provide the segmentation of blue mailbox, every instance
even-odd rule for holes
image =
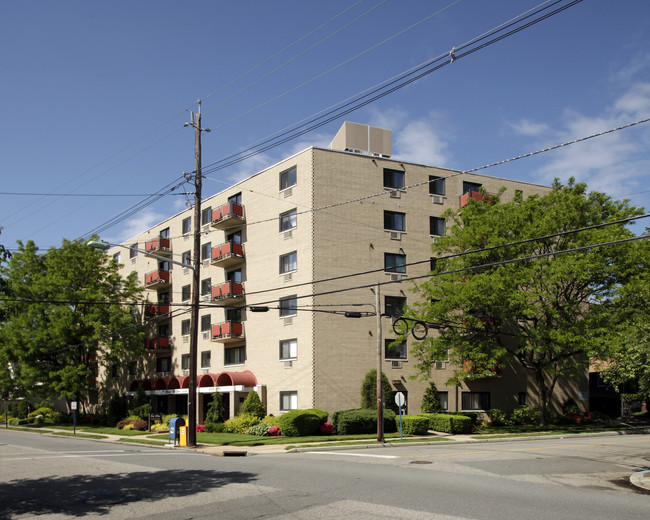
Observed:
[[[180,417],[174,417],[169,420],[169,441],[171,445],[172,441],[175,447],[177,444],[177,440],[179,441],[178,444],[180,444],[180,426],[185,426],[185,422],[184,418]]]

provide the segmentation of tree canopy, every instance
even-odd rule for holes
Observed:
[[[143,333],[136,304],[141,294],[135,275],[124,278],[119,275],[117,262],[79,241],[64,240],[60,248],[52,248],[41,255],[34,242],[18,243],[19,247],[0,271],[6,282],[5,294],[0,301],[0,311],[5,315],[0,325],[0,389],[15,396],[76,399],[84,403],[94,387],[99,367],[122,361],[127,357],[143,350]]]
[[[497,375],[505,364],[517,363],[534,374],[539,406],[544,419],[558,378],[583,372],[591,357],[604,354],[600,348],[606,343],[596,339],[611,335],[611,320],[602,316],[601,305],[615,297],[623,281],[639,269],[635,257],[639,244],[634,242],[598,247],[587,247],[635,236],[624,223],[592,227],[641,215],[641,210],[597,192],[587,193],[585,184],[576,184],[572,178],[566,186],[556,180],[551,191],[542,196],[516,197],[512,202],[500,203],[504,190],[494,196],[484,193],[481,201],[470,199],[468,205],[458,211],[444,214],[449,225],[446,235],[437,240],[432,247],[436,263],[431,277],[417,287],[422,300],[407,310],[406,316],[434,323],[443,323],[451,327],[447,334],[428,337],[415,344],[413,353],[418,361],[417,369],[424,374],[429,373],[435,361],[448,358],[458,367],[449,383]],[[572,231],[591,226],[586,231]],[[572,253],[563,253],[573,249],[580,249]]]

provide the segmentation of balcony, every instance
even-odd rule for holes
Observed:
[[[239,322],[231,321],[218,324],[212,326],[212,341],[224,343],[232,343],[240,341],[244,339],[243,328],[243,324]]]
[[[171,243],[170,239],[166,238],[156,238],[145,243],[145,254],[152,253],[161,256],[170,257],[172,254]]]
[[[170,272],[168,271],[159,270],[145,274],[145,282],[144,284],[146,288],[153,289],[159,287],[169,286],[171,284],[170,279]]]
[[[151,338],[145,340],[145,348],[151,350],[170,350],[170,341],[169,337],[158,336]]]
[[[227,268],[235,266],[244,262],[243,246],[241,244],[230,241],[212,248],[212,255],[211,264],[218,267]]]
[[[170,310],[169,304],[145,304],[144,313],[145,318],[155,318],[169,314]]]
[[[484,198],[486,202],[494,198],[492,194],[484,194],[478,191],[471,190],[460,196],[460,209],[466,206],[471,198],[478,202],[484,200]]]
[[[230,202],[220,207],[213,208],[212,213],[212,219],[211,226],[217,229],[226,229],[226,228],[242,226],[245,222],[244,213],[244,207],[240,204],[234,202]]]
[[[243,285],[240,283],[230,281],[212,287],[212,299],[215,304],[224,306],[231,305],[235,305],[243,303],[245,299],[244,294]]]

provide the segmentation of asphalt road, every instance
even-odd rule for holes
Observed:
[[[131,519],[205,518],[234,519],[377,519],[520,519],[524,518],[609,520],[649,518],[650,514],[650,493],[629,485],[630,474],[650,468],[650,435],[577,437],[516,442],[462,444],[442,443],[431,446],[266,454],[244,457],[218,457],[187,450],[170,450],[5,431],[0,431],[0,518],[66,518],[88,516]]]

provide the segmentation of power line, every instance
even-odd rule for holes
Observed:
[[[153,197],[158,194],[117,194],[95,193],[46,193],[24,192],[0,192],[0,195],[23,196],[41,196],[45,197],[49,196],[62,197]],[[171,193],[168,195],[181,195],[183,196],[190,195],[190,193],[181,192],[183,193]]]

